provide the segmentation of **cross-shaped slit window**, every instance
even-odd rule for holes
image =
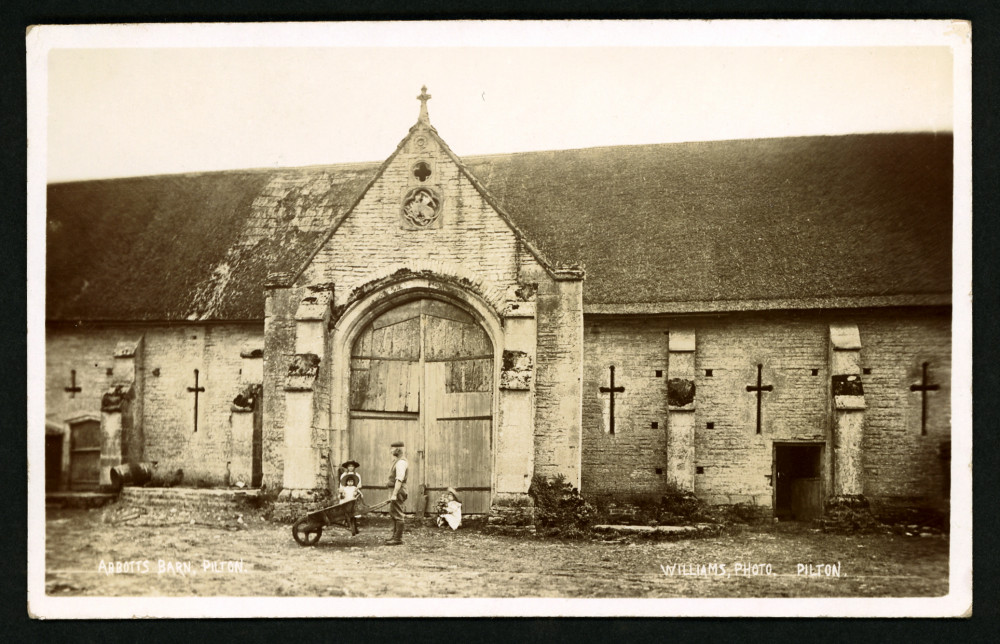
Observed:
[[[605,416],[607,420],[606,431],[610,434],[615,434],[615,393],[624,393],[625,387],[615,385],[615,365],[609,366],[609,386],[599,386],[599,393],[609,394],[606,400],[606,409]]]

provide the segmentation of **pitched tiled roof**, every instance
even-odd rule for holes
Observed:
[[[601,148],[465,159],[469,168],[544,254],[558,261],[582,261],[587,271],[583,299],[590,305],[683,302],[832,299],[951,292],[952,136],[908,134],[747,140]]]
[[[57,184],[48,186],[47,261],[47,318],[51,320],[244,320],[264,318],[264,286],[269,273],[296,272],[308,258],[334,218],[344,213],[376,172],[378,163],[325,168],[173,175]]]
[[[584,296],[588,311],[689,311],[750,308],[935,303],[948,302],[951,285],[952,136],[930,134],[881,134],[625,146],[464,158],[464,165],[530,242],[552,263],[581,263],[586,270]],[[268,272],[297,272],[337,216],[345,214],[380,167],[373,163],[296,169],[209,173],[56,184],[48,188],[48,233],[47,318],[57,320],[262,319],[263,288]]]

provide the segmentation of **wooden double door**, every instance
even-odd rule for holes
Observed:
[[[446,487],[456,487],[466,514],[489,512],[491,498],[494,350],[486,332],[471,315],[451,304],[431,298],[407,302],[376,317],[362,332],[352,346],[350,388],[350,457],[360,463],[365,499],[371,506],[388,498],[387,475],[392,461],[389,444],[398,440],[405,442],[409,467],[407,512],[420,512],[426,499],[431,513]]]

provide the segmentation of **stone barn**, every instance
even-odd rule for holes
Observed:
[[[413,488],[435,496],[451,485],[463,493],[467,513],[500,513],[526,505],[532,475],[563,475],[587,497],[638,501],[680,488],[716,504],[752,503],[787,517],[807,517],[831,497],[861,494],[874,501],[908,505],[940,505],[949,495],[952,184],[952,135],[936,133],[876,134],[627,146],[458,158],[432,125],[423,91],[418,120],[383,163],[202,173],[51,184],[47,192],[46,360],[46,477],[50,489],[90,490],[110,483],[109,468],[122,463],[157,461],[157,471],[189,487],[264,486],[290,499],[310,499],[336,488],[338,464],[357,459],[369,502],[384,499],[389,442],[406,441]]]

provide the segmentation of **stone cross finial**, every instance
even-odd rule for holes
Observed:
[[[427,107],[427,100],[432,99],[431,95],[427,94],[427,88],[425,84],[421,89],[421,94],[417,96],[417,99],[421,101],[420,111],[418,121],[426,123],[429,123],[429,117]]]

